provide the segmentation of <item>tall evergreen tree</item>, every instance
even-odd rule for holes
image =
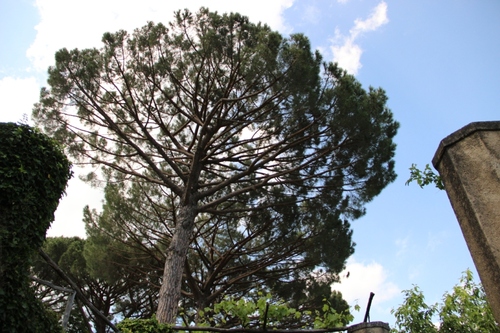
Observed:
[[[251,260],[253,248],[274,246],[265,240],[282,234],[281,244],[315,234],[315,250],[305,254],[294,249],[273,248],[279,251],[297,251],[293,264],[314,255],[326,267],[332,258],[323,254],[337,225],[347,226],[346,219],[360,217],[364,212],[363,206],[395,178],[393,157],[395,148],[393,141],[398,126],[385,104],[387,99],[382,89],[364,90],[357,81],[334,64],[324,63],[319,53],[313,53],[307,38],[299,34],[285,38],[265,25],[251,23],[247,18],[238,14],[218,14],[202,8],[197,14],[181,10],[169,26],[151,23],[129,34],[124,31],[104,34],[102,49],[61,50],[56,53],[56,65],[49,69],[49,89],[42,89],[40,102],[34,108],[34,119],[49,133],[62,142],[77,162],[99,165],[109,181],[129,181],[125,187],[147,182],[160,195],[151,197],[155,204],[165,206],[171,234],[166,242],[164,269],[158,303],[157,317],[159,321],[173,323],[176,318],[184,273],[190,250],[203,242],[204,229],[226,229],[226,242],[235,248],[248,249],[249,257],[231,258],[237,260]],[[252,241],[243,243],[232,237],[232,230],[247,235],[256,235]]]

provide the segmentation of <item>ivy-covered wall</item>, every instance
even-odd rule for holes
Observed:
[[[13,333],[20,332],[56,332],[61,331],[55,316],[47,311],[35,297],[29,285],[29,269],[34,252],[42,245],[48,228],[53,220],[55,211],[66,187],[68,181],[72,175],[70,162],[55,141],[27,125],[11,123],[0,123],[0,331]]]

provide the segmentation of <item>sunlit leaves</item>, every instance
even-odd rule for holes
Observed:
[[[444,185],[440,176],[433,171],[427,163],[424,170],[418,169],[416,164],[412,164],[410,168],[410,177],[405,184],[408,185],[415,180],[421,188],[430,184],[434,184],[439,190],[444,190]]]
[[[474,282],[472,271],[466,270],[460,280],[460,283],[453,287],[453,291],[445,293],[442,302],[430,306],[425,303],[423,292],[416,286],[409,290],[404,290],[405,298],[404,303],[398,308],[392,311],[396,318],[396,327],[391,331],[395,333],[425,333],[454,332],[473,333],[478,332],[489,333],[500,332],[500,328],[496,322],[486,299],[486,295],[481,285]]]

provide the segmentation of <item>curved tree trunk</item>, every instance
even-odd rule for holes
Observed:
[[[196,215],[196,206],[184,206],[180,212],[178,222],[170,244],[167,250],[162,283],[159,295],[159,301],[156,318],[161,323],[175,324],[181,292],[181,288],[184,265],[192,236],[194,227],[194,222]]]

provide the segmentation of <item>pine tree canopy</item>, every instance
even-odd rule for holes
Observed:
[[[313,52],[308,39],[300,33],[285,37],[262,24],[254,24],[240,14],[218,14],[203,8],[199,12],[179,11],[169,25],[151,23],[130,33],[123,31],[103,34],[101,49],[63,49],[57,52],[55,65],[49,68],[48,88],[42,89],[40,101],[34,108],[33,118],[46,132],[61,142],[75,162],[100,167],[99,171],[88,175],[89,182],[100,178],[108,183],[114,206],[113,215],[105,208],[101,217],[94,216],[92,224],[116,222],[128,239],[142,244],[151,252],[160,253],[165,267],[159,293],[157,317],[160,322],[174,323],[181,294],[202,307],[230,290],[242,293],[260,284],[285,290],[284,284],[309,276],[314,268],[323,267],[331,280],[343,269],[346,259],[353,251],[349,221],[365,214],[364,206],[396,177],[394,170],[395,136],[399,125],[386,105],[387,97],[383,89],[363,88],[358,81],[335,64],[324,62],[319,52]]]

